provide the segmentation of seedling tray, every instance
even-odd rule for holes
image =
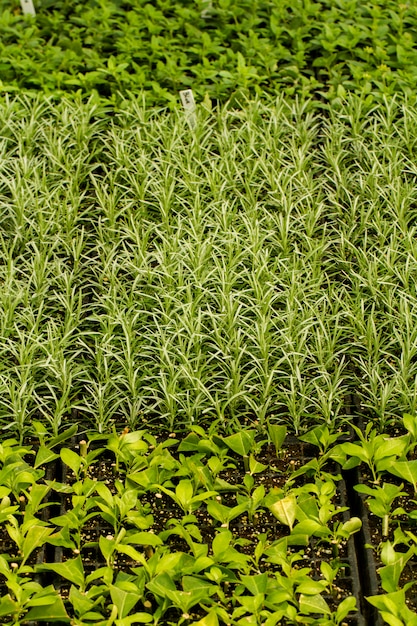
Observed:
[[[332,608],[336,608],[338,602],[349,596],[355,596],[358,612],[347,616],[345,623],[354,626],[364,626],[365,622],[361,612],[363,602],[354,542],[352,536],[342,548],[340,559],[342,563],[335,584],[335,594],[323,596]],[[271,447],[265,449],[259,457],[269,468],[256,476],[255,486],[264,485],[270,488],[284,483],[282,477],[270,468],[301,467],[314,458],[315,447],[293,438],[286,438],[284,457],[277,457]],[[269,511],[262,510],[251,520],[244,514],[231,522],[229,527],[234,537],[245,542],[253,541],[260,533],[266,533],[271,540],[276,540],[288,535],[288,529],[278,522]],[[96,519],[90,523],[84,538],[89,547],[83,551],[84,568],[87,573],[106,566],[98,544],[99,536],[110,536],[114,532],[110,525],[101,523]],[[311,569],[313,579],[320,579],[320,568],[323,561],[331,562],[335,558],[332,549],[313,538],[303,550],[302,566]],[[155,518],[152,532],[161,532],[172,519],[180,519],[183,511],[164,494],[159,494],[151,501],[151,508]],[[210,546],[217,531],[207,513],[207,508],[203,505],[195,514],[204,541]],[[98,458],[94,471],[94,478],[107,483],[110,488],[115,476],[113,460],[104,456]],[[236,457],[236,467],[224,473],[222,478],[232,484],[242,484],[245,474],[245,469]],[[183,538],[172,535],[167,542],[171,552],[188,552],[188,547]],[[139,565],[123,555],[114,562],[114,570],[127,571]],[[57,462],[57,474],[61,476],[64,483],[71,484],[74,479],[72,472],[64,464]],[[344,481],[339,480],[337,494],[338,504],[342,507],[347,505],[346,487]],[[69,551],[57,546],[53,561],[60,563],[74,556]],[[225,493],[222,500],[229,505],[236,504],[236,493]],[[68,582],[61,579],[55,582],[64,596],[68,594]],[[68,507],[68,497],[63,497],[61,507],[61,514],[65,514]],[[253,554],[253,547],[246,545],[241,548],[242,553]],[[302,476],[297,480],[301,484],[308,482],[307,476]],[[349,511],[343,511],[343,521],[349,520]],[[332,470],[337,474],[337,467],[333,465]],[[297,548],[291,547],[295,554]]]
[[[327,460],[323,480],[314,478],[315,446],[288,437],[283,452],[277,455],[271,446],[263,446],[251,460],[231,451],[221,451],[227,461],[210,486],[206,485],[197,495],[196,506],[184,507],[175,495],[179,486],[187,487],[198,472],[208,480],[207,457],[194,451],[182,452],[176,440],[158,459],[158,473],[171,466],[172,477],[159,486],[142,487],[141,472],[146,463],[141,461],[135,469],[115,463],[114,454],[99,442],[90,444],[91,463],[78,469],[70,462],[88,458],[76,439],[62,450],[59,458],[46,464],[47,478],[52,487],[42,514],[43,521],[56,529],[51,538],[37,553],[37,580],[44,588],[53,585],[72,618],[71,585],[81,578],[75,562],[80,562],[88,586],[96,582],[92,577],[98,571],[110,571],[117,586],[120,575],[136,576],[141,567],[163,546],[165,552],[194,562],[198,553],[207,562],[190,577],[201,581],[208,572],[222,572],[227,578],[227,588],[222,586],[223,604],[231,614],[240,610],[239,599],[254,593],[245,581],[253,578],[267,576],[268,593],[265,586],[265,610],[269,611],[268,600],[278,577],[284,575],[284,565],[276,558],[270,550],[287,541],[284,562],[296,572],[307,572],[299,583],[316,603],[323,602],[326,610],[335,612],[342,601],[355,598],[357,611],[350,610],[342,622],[351,626],[364,626],[368,623],[363,614],[364,604],[353,536],[337,539],[337,552],[328,535],[306,535],[307,542],[297,540],[290,529],[298,520],[284,521],[273,505],[276,497],[281,504],[294,487],[296,493],[316,501],[314,486],[321,489],[325,484],[334,488],[326,503],[332,510],[329,527],[341,527],[350,520],[345,481],[331,478],[340,473],[337,464]],[[138,487],[138,499],[131,511],[140,510],[149,522],[136,530],[127,509],[116,527],[110,523],[104,507],[106,497],[118,497],[134,486]],[[77,549],[59,532],[64,524],[62,517],[71,515],[80,501],[93,516],[80,526]],[[198,603],[187,610],[169,606],[158,620],[161,625],[180,622],[187,626],[208,612]],[[262,496],[252,512],[243,508],[225,524],[215,516],[209,502],[220,502],[226,511],[238,507],[249,497],[255,500],[255,493]],[[151,579],[149,591],[138,600],[135,609],[148,617],[162,605]],[[142,540],[124,544],[126,549],[105,554],[116,537],[135,532],[150,541],[147,547]],[[303,591],[295,591],[294,599],[307,613],[320,615],[320,604],[311,609],[306,601],[302,604]],[[219,553],[219,539],[229,541],[235,556],[231,559]],[[334,578],[327,584],[324,579],[323,563],[334,569]],[[189,574],[177,573],[176,584],[179,590]],[[190,461],[196,465],[189,478],[185,468]],[[116,600],[107,597],[104,612]],[[283,615],[279,623],[293,623]],[[92,489],[83,500],[84,488]],[[75,530],[70,526],[66,532],[73,536]],[[311,586],[323,590],[312,593]],[[49,623],[69,623],[55,619]],[[63,462],[68,457],[71,467]],[[48,620],[42,619],[42,624],[49,625]]]

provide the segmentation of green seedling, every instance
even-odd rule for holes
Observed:
[[[25,523],[30,519],[36,519],[39,512],[46,507],[51,505],[51,502],[47,501],[47,497],[55,483],[53,482],[46,484],[40,484],[38,483],[30,486],[30,488],[22,492],[21,496],[19,498],[20,508],[24,513]]]
[[[297,511],[297,498],[295,490],[288,493],[286,493],[281,489],[274,488],[265,499],[265,504],[281,524],[288,526],[291,532],[296,519]]]
[[[95,499],[92,497],[96,490],[97,482],[89,478],[73,483],[73,486],[53,484],[55,490],[71,496],[71,507],[61,515],[53,518],[49,521],[57,526],[62,527],[59,531],[53,534],[48,538],[48,542],[53,545],[60,546],[72,549],[75,553],[79,553],[81,548],[81,542],[82,530],[89,521],[98,515],[98,511],[95,508]]]
[[[218,495],[218,491],[204,491],[200,493],[195,493],[193,481],[184,479],[180,480],[174,491],[162,485],[153,485],[154,488],[160,490],[174,500],[175,503],[188,515],[199,508],[203,502],[213,497]]]
[[[172,603],[182,603],[190,602],[192,607],[193,600],[187,589],[194,586],[193,581],[183,580],[189,576],[193,578],[197,573],[213,564],[212,560],[204,556],[196,559],[182,552],[171,553],[163,546],[157,546],[148,560],[138,553],[137,561],[142,565],[131,569],[135,574],[141,577],[140,580],[145,582],[147,587],[152,593],[158,605],[152,609],[154,620],[158,621]],[[168,589],[171,593],[177,591],[177,583],[181,583],[182,589],[179,595],[166,594]],[[204,580],[200,582],[200,589],[205,588]],[[217,587],[210,584],[211,589]],[[142,578],[145,571],[145,579]]]
[[[181,520],[171,519],[167,524],[168,529],[162,532],[158,535],[161,540],[165,542],[172,535],[176,535],[185,540],[195,558],[198,559],[207,556],[208,546],[202,543],[202,536],[200,530],[196,524],[197,520],[194,515],[188,515]]]
[[[407,446],[406,440],[402,438],[391,438],[377,432],[372,426],[370,421],[366,427],[364,433],[358,428],[353,426],[359,438],[360,443],[356,443],[346,442],[335,447],[332,452],[332,455],[337,461],[339,453],[352,457],[343,463],[343,468],[348,469],[357,465],[361,462],[365,463],[370,469],[374,483],[378,484],[381,479],[381,474],[389,469],[395,461],[396,466],[399,459],[405,454]]]
[[[224,443],[235,453],[243,458],[245,471],[249,471],[249,453],[254,450],[255,444],[256,430],[241,430],[241,431],[227,437],[223,438]]]
[[[366,598],[368,602],[377,608],[382,618],[389,624],[395,624],[395,626],[417,626],[417,614],[408,608],[404,589],[400,589],[383,595],[375,596],[369,596]]]
[[[181,583],[182,589],[178,590],[175,583],[167,572],[159,575],[146,585],[149,590],[157,597],[163,601],[169,599],[171,605],[180,609],[183,616],[179,623],[189,619],[190,610],[196,605],[202,602],[210,602],[210,597],[217,591],[217,586],[203,579],[198,578],[191,576],[183,576]]]
[[[9,593],[0,599],[0,616],[9,617],[11,621],[7,623],[18,625],[27,619],[39,622],[59,621],[63,623],[69,623],[70,621],[64,606],[62,599],[52,585],[45,587],[27,577],[31,570],[28,566],[24,571],[17,571],[16,563],[8,563],[4,557],[0,555],[0,572],[5,578]]]
[[[136,464],[126,476],[126,486],[137,488],[139,486],[144,494],[153,485],[165,484],[166,483],[171,484],[171,479],[179,467],[179,462],[172,456],[168,450],[163,449],[161,450],[155,449],[143,463],[142,459],[138,468]]]
[[[78,482],[81,478],[86,478],[90,466],[102,452],[104,450],[101,448],[88,451],[88,443],[83,439],[80,443],[80,454],[78,454],[72,450],[67,448],[62,448],[60,451],[61,460],[72,470]]]
[[[16,500],[18,500],[22,491],[35,485],[37,481],[43,477],[44,471],[32,466],[23,458],[33,454],[31,447],[23,447],[18,444],[16,440],[8,439],[0,444],[0,461],[1,465],[0,474],[0,483],[3,495],[13,494]]]
[[[106,443],[106,448],[112,451],[115,456],[115,472],[118,474],[120,470],[120,463],[123,463],[127,470],[130,470],[134,463],[137,468],[137,460],[139,456],[142,459],[148,450],[150,442],[154,447],[156,444],[156,440],[145,433],[145,431],[139,431],[129,432],[129,429],[125,429],[119,436],[114,428],[112,435],[108,439]],[[149,443],[143,440],[145,438],[150,439]]]
[[[108,487],[102,482],[96,481],[96,490],[97,496],[93,496],[94,504],[100,509],[102,518],[112,526],[115,534],[119,532],[123,524],[127,523],[133,525],[140,530],[144,530],[150,527],[153,521],[153,517],[149,513],[150,507],[143,507],[139,499],[137,490],[131,489],[126,489],[121,481],[115,480],[116,493],[112,493]]]
[[[243,502],[235,506],[231,507],[225,505],[221,503],[221,496],[217,496],[216,499],[207,501],[207,511],[211,517],[220,522],[223,528],[229,528],[230,522],[246,512],[247,508],[246,502]]]
[[[334,585],[336,579],[339,572],[344,569],[345,565],[337,559],[333,559],[330,563],[326,561],[322,561],[320,565],[320,571],[327,585],[327,588],[332,595],[338,595],[337,587],[336,585],[336,589]]]
[[[320,451],[320,454],[324,456],[332,445],[338,440],[341,435],[346,433],[331,433],[329,429],[324,423],[313,428],[303,435],[299,437],[300,440],[309,443],[318,447]]]
[[[215,489],[215,476],[218,471],[221,471],[219,466],[214,461],[218,457],[212,457],[207,461],[207,466],[201,461],[205,454],[199,453],[201,454],[194,454],[190,456],[186,456],[182,454],[179,455],[179,468],[175,474],[175,477],[187,477],[191,479],[194,485],[196,491],[202,488],[213,490]],[[213,474],[210,470],[212,465],[217,472]],[[209,461],[212,461],[210,466]],[[221,466],[224,465],[220,462]]]
[[[380,545],[380,556],[383,566],[377,570],[381,580],[381,585],[385,592],[390,593],[399,590],[400,577],[407,563],[416,553],[413,545],[405,552],[395,550],[396,541],[397,537],[395,535],[393,543],[387,540]],[[412,581],[404,584],[404,591],[413,586],[414,582]],[[400,542],[403,543],[402,536]]]
[[[406,514],[402,506],[392,510],[392,506],[395,499],[402,496],[407,495],[403,490],[403,483],[399,486],[384,482],[381,486],[370,487],[364,484],[357,485],[353,488],[358,492],[369,496],[366,501],[371,512],[382,519],[382,537],[388,537],[390,522],[393,516],[397,515]]]
[[[153,548],[162,545],[162,540],[156,535],[150,532],[143,531],[141,532],[127,532],[125,528],[121,528],[117,535],[100,536],[99,541],[99,548],[105,559],[108,568],[113,568],[118,552],[129,557],[134,561],[140,563],[145,564],[144,554],[137,549],[137,545],[144,546],[145,553],[153,554]]]
[[[268,419],[267,426],[267,430],[268,436],[273,445],[274,445],[277,457],[281,456],[282,449],[287,433],[287,426],[281,425],[271,424]]]
[[[36,435],[39,439],[40,445],[37,451],[34,466],[37,468],[56,459],[59,455],[52,449],[69,440],[76,435],[78,428],[76,424],[68,428],[58,435],[51,437],[49,430],[45,426],[44,424],[36,420],[32,420],[32,426]]]
[[[412,484],[415,494],[417,494],[417,460],[410,460],[406,461],[396,461],[386,469],[392,474]]]
[[[286,603],[304,614],[312,613],[311,609],[315,604],[316,608],[320,605],[320,614],[325,614],[330,612],[324,600],[320,595],[325,589],[326,585],[325,581],[315,581],[310,577],[311,569],[307,567],[298,567],[289,561],[284,559],[281,563],[282,571],[275,573],[273,579],[269,582],[268,587],[269,593],[266,600],[266,605],[275,610],[284,604],[284,611]],[[309,602],[306,597],[310,598],[310,610],[308,607]],[[292,609],[289,614],[293,614]]]
[[[7,494],[12,494],[18,500],[22,492],[35,485],[37,481],[41,479],[45,473],[44,470],[39,469],[35,469],[25,462],[22,459],[21,461],[9,462],[0,470],[0,483],[3,487],[3,491],[7,490]]]
[[[19,552],[17,573],[21,574],[32,571],[32,568],[26,566],[27,561],[33,552],[42,546],[47,540],[54,530],[35,518],[30,518],[21,522],[14,516],[10,515],[6,525],[6,529],[10,537],[17,547]]]
[[[182,439],[178,447],[178,452],[190,452],[203,453],[207,455],[214,455],[220,459],[224,459],[227,453],[228,448],[221,437],[215,434],[210,432],[213,429],[210,429],[208,433],[201,426],[193,425],[192,428],[192,432]]]
[[[261,473],[262,472],[268,468],[268,466],[257,461],[253,454],[249,454],[249,475],[252,476],[255,474]]]
[[[52,571],[67,580],[71,581],[81,592],[85,592],[86,588],[86,578],[82,559],[81,555],[77,555],[76,557],[61,563],[56,563],[40,564],[36,566],[36,571]]]
[[[243,606],[235,609],[232,614],[232,617],[236,622],[241,624],[248,620],[249,614],[253,624],[259,624],[263,622],[263,618],[265,615],[265,593],[257,593],[256,595],[250,596],[246,596],[244,595],[236,597],[237,602]]]
[[[403,425],[408,434],[410,442],[409,447],[409,451],[412,452],[417,444],[417,417],[413,415],[409,414],[404,414],[402,419]]]
[[[247,494],[249,495],[237,494],[237,500],[238,506],[245,506],[245,511],[251,524],[256,520],[256,515],[258,510],[264,505],[265,493],[265,487],[262,485],[260,485],[252,491]],[[244,477],[247,478],[248,474]]]
[[[236,549],[233,544],[233,535],[229,529],[221,529],[215,536],[212,543],[212,560],[218,565],[223,565],[232,570],[237,570],[246,573],[250,570],[249,566],[250,558],[246,555]]]
[[[215,486],[218,480],[218,476],[223,470],[233,469],[237,466],[227,458],[223,459],[216,456],[211,456],[207,461],[207,466],[212,476],[215,480]]]
[[[294,533],[299,534],[305,534],[318,537],[322,540],[329,541],[333,547],[334,556],[338,557],[340,544],[349,539],[349,537],[360,530],[362,523],[360,519],[356,517],[352,517],[345,522],[339,521],[333,521],[333,518],[348,508],[337,506],[333,502],[336,491],[336,486],[332,480],[327,480],[323,481],[317,480],[314,484],[308,484],[302,488],[297,500],[297,506],[294,514],[299,522],[294,529]]]

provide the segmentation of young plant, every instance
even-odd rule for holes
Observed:
[[[215,496],[217,498],[207,501],[207,511],[210,516],[221,523],[221,526],[225,528],[229,528],[230,522],[242,515],[247,511],[247,506],[246,502],[242,502],[235,506],[231,507],[225,505],[221,503],[221,496]]]
[[[365,500],[371,512],[382,519],[382,536],[387,537],[389,533],[390,522],[393,516],[406,513],[402,507],[398,507],[392,511],[392,505],[396,498],[407,495],[403,490],[403,483],[399,486],[385,482],[380,486],[371,487],[364,484],[355,485],[354,489],[359,493],[370,496]]]
[[[104,448],[99,448],[88,451],[89,444],[86,440],[82,440],[79,445],[80,449],[80,453],[78,454],[74,451],[68,448],[62,448],[60,451],[61,460],[71,469],[74,474],[77,481],[79,481],[87,477],[89,467],[97,458],[102,452]]]
[[[309,443],[318,447],[320,451],[320,455],[324,456],[330,448],[338,439],[343,433],[331,433],[328,427],[324,424],[320,424],[310,430],[305,434],[299,437],[300,440]]]
[[[277,457],[281,456],[282,449],[287,433],[287,427],[283,425],[271,424],[269,420],[267,422],[267,430],[268,436],[270,440],[274,446]]]
[[[417,614],[408,607],[404,589],[400,589],[386,594],[375,596],[369,596],[366,598],[368,602],[377,608],[382,618],[389,624],[391,623],[400,626],[417,626]]]
[[[407,448],[407,444],[406,440],[402,438],[390,437],[378,433],[373,427],[372,422],[368,422],[363,433],[360,429],[353,425],[353,427],[359,438],[359,443],[346,442],[338,445],[332,450],[332,455],[336,460],[339,454],[347,455],[351,458],[343,463],[343,469],[348,469],[354,467],[362,462],[368,466],[371,472],[373,481],[376,485],[380,482],[382,473],[390,469],[392,465],[398,463],[398,459],[404,455]]]
[[[256,431],[251,429],[244,430],[223,438],[224,443],[235,453],[243,458],[245,471],[249,471],[249,455],[255,446]]]
[[[184,511],[184,513],[189,515],[200,507],[203,502],[213,497],[218,495],[217,491],[203,491],[199,493],[195,493],[195,489],[193,483],[191,480],[184,479],[179,481],[174,491],[162,485],[153,485],[154,488],[160,490],[173,499],[176,504]]]
[[[144,530],[150,527],[153,521],[153,517],[149,513],[151,508],[142,505],[139,499],[137,490],[126,488],[121,481],[116,480],[115,485],[116,493],[112,493],[108,487],[102,482],[96,481],[96,495],[93,499],[94,504],[100,509],[102,518],[112,526],[115,534],[118,534],[124,524],[128,523],[133,525],[140,530]]]

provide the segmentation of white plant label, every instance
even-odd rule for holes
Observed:
[[[36,14],[35,8],[33,2],[33,0],[20,0],[21,7],[24,14],[29,14],[35,16]]]
[[[191,129],[195,128],[197,123],[196,114],[196,106],[193,93],[191,89],[186,89],[179,92],[182,103],[184,108],[187,121]]]

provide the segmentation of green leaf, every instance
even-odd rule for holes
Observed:
[[[331,614],[329,607],[323,597],[319,594],[313,595],[309,595],[301,594],[299,598],[299,605],[301,613],[306,614],[310,614],[327,615]]]
[[[17,605],[8,594],[7,596],[3,596],[0,600],[0,616],[6,616],[6,615],[10,616],[18,610],[18,606]]]
[[[384,439],[376,448],[374,456],[374,460],[379,463],[382,460],[388,459],[390,457],[399,457],[403,455],[407,446],[407,441],[399,437]]]
[[[402,590],[398,590],[400,591],[383,595],[370,596],[366,597],[366,600],[381,611],[386,610],[394,615],[398,613],[398,609],[405,600],[405,592]]]
[[[135,548],[131,545],[127,545],[118,543],[115,548],[119,553],[125,554],[130,557],[134,561],[135,561],[144,565],[146,564],[146,560],[142,552],[140,552]]]
[[[76,558],[65,561],[61,563],[50,563],[42,564],[37,566],[37,571],[52,571],[56,573],[67,580],[69,580],[79,587],[83,588],[85,583],[85,575],[81,555],[78,555]]]
[[[193,496],[193,486],[191,480],[181,480],[178,484],[175,489],[175,494],[180,504],[184,509],[188,508]]]
[[[88,585],[95,580],[102,579],[106,586],[108,586],[112,583],[114,576],[114,569],[110,566],[104,566],[92,571],[86,578],[86,582]],[[142,572],[142,568],[139,570]]]
[[[204,501],[207,499],[214,497],[218,495],[218,491],[203,491],[205,492],[195,495],[192,499],[192,503],[195,503]]]
[[[341,601],[336,610],[336,620],[339,624],[343,622],[349,613],[357,611],[356,600],[355,596],[350,596]]]
[[[42,592],[49,594],[53,598],[52,602],[46,605],[32,607],[25,616],[24,621],[39,622],[69,622],[71,621],[65,609],[62,598],[58,596],[52,585]]]
[[[401,478],[405,480],[413,485],[415,491],[417,491],[417,460],[411,460],[409,461],[396,461],[391,467],[387,468],[390,473]]]
[[[200,439],[197,434],[193,433],[189,433],[184,439],[182,439],[178,447],[178,452],[197,452],[199,448],[198,443],[199,445]]]
[[[296,518],[296,513],[297,507],[296,498],[295,494],[291,493],[286,496],[280,500],[278,500],[270,505],[269,504],[269,508],[275,517],[283,524],[288,526],[292,529],[294,522]]]
[[[96,486],[96,491],[97,493],[108,506],[112,509],[115,505],[115,501],[113,496],[110,490],[103,482],[97,481]]]
[[[172,575],[176,575],[182,571],[184,566],[184,562],[190,559],[194,562],[194,559],[185,554],[181,552],[174,552],[165,554],[160,558],[155,568],[155,572],[158,574],[167,573],[172,573]]]
[[[227,523],[231,521],[242,514],[247,511],[247,506],[246,502],[243,503],[231,508],[221,504],[214,500],[207,502],[207,510],[210,516],[211,516],[222,523]]]
[[[163,597],[167,595],[169,591],[176,591],[176,586],[172,579],[168,573],[162,573],[146,584],[146,587],[153,593],[158,596]]]
[[[410,414],[404,414],[402,419],[405,430],[407,430],[412,436],[414,440],[417,440],[417,416],[413,416]]]
[[[78,424],[74,424],[66,430],[61,433],[55,437],[51,438],[48,442],[48,447],[52,448],[58,445],[64,441],[71,439],[77,432],[78,428]]]
[[[249,470],[251,475],[254,474],[259,473],[265,470],[268,466],[261,463],[256,460],[252,454],[251,454],[249,458]]]
[[[48,447],[42,444],[38,449],[35,459],[34,464],[35,469],[54,460],[60,456],[55,453]]]
[[[330,529],[328,529],[316,520],[305,519],[294,527],[293,533],[298,535],[316,536],[323,536],[323,531],[325,535],[326,534],[330,533]]]
[[[133,593],[125,590],[121,588],[117,585],[110,585],[110,595],[113,603],[117,608],[119,618],[125,618],[128,614],[142,597],[142,593]]]
[[[27,508],[30,508],[31,514],[36,514],[41,507],[42,509],[45,505],[43,502],[50,491],[53,484],[42,484],[38,483],[34,485],[33,484],[31,489],[28,493],[28,503]]]
[[[346,454],[352,457],[357,458],[366,463],[370,460],[370,451],[358,444],[347,442],[338,447]]]
[[[49,535],[53,533],[53,528],[49,528],[42,526],[35,525],[30,527],[27,533],[23,542],[22,549],[23,556],[25,561],[31,553],[37,548],[43,545]]]
[[[232,538],[232,534],[229,530],[225,530],[220,532],[216,534],[212,543],[212,547],[213,553],[216,558],[222,555],[230,546]]]
[[[254,617],[258,612],[261,608],[265,600],[265,596],[262,592],[253,596],[237,596],[237,601],[245,608],[248,613],[252,613]],[[259,623],[256,619],[253,626]],[[236,610],[233,615],[236,616]]]
[[[197,592],[203,591],[207,596],[211,595],[216,592],[217,586],[210,583],[206,580],[202,578],[198,578],[194,576],[187,575],[182,577],[182,586],[184,591]]]
[[[355,491],[356,491],[363,494],[373,496],[377,493],[376,489],[364,484],[359,484],[354,486]]]
[[[168,590],[166,592],[167,597],[170,598],[174,605],[180,609],[184,613],[188,613],[191,608],[202,601],[208,599],[205,590],[199,590],[191,592],[190,591]]]
[[[383,590],[388,593],[397,591],[400,577],[403,571],[403,567],[401,561],[397,561],[396,563],[389,565],[383,567],[378,569],[378,573],[381,579],[381,585]]]
[[[73,585],[71,585],[69,596],[70,602],[74,608],[75,612],[80,616],[82,616],[86,613],[90,611],[94,608],[95,602],[88,598],[86,594],[81,592],[78,588]]]
[[[287,429],[285,425],[280,425],[268,424],[268,433],[271,440],[275,448],[277,455],[280,450],[284,442],[287,433]]]
[[[224,438],[223,440],[229,448],[240,456],[247,456],[253,447],[255,441],[256,431],[254,430],[244,430]]]
[[[360,530],[362,526],[362,522],[360,518],[356,517],[353,517],[348,520],[344,522],[341,528],[341,534],[342,534],[347,538],[348,538],[353,534],[359,531]]]
[[[327,581],[320,581],[308,580],[310,581],[303,582],[298,585],[296,591],[301,594],[308,595],[315,595],[323,593],[327,586]]]
[[[60,451],[60,456],[63,463],[69,467],[73,471],[75,475],[78,475],[82,462],[82,460],[80,456],[70,449],[65,448]]]
[[[99,545],[101,552],[105,558],[106,562],[110,559],[114,552],[116,548],[116,543],[115,539],[108,539],[108,538],[104,536],[100,536],[99,539]]]
[[[136,532],[132,534],[126,535],[124,539],[123,538],[123,543],[136,545],[155,546],[162,545],[163,543],[159,536],[153,533],[144,531],[142,532]]]
[[[265,594],[267,590],[268,582],[268,575],[265,571],[265,573],[250,576],[248,575],[241,575],[240,578],[242,582],[248,590],[248,591],[254,595],[261,594],[259,593]]]

